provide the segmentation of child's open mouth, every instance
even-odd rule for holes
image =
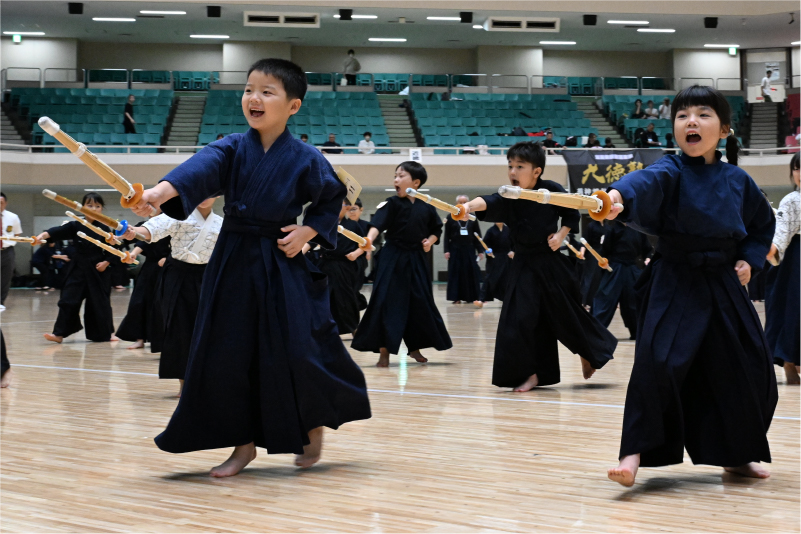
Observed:
[[[399,193],[401,189],[400,188],[399,186],[395,186],[396,193]]]
[[[260,109],[252,108],[248,111],[250,111],[250,116],[253,118],[258,118],[263,116],[264,114],[264,110]]]
[[[701,142],[701,136],[697,133],[692,132],[694,133],[689,133],[686,137],[686,141],[688,145],[695,145]]]
[[[514,187],[519,187],[519,181],[515,179],[510,179],[511,185],[516,186]]]

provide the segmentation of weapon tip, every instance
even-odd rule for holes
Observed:
[[[408,188],[407,187],[406,192],[407,195],[416,196],[417,190],[416,190],[412,188]]]
[[[519,199],[520,197],[521,188],[516,186],[507,185],[503,185],[499,187],[498,192],[499,195],[505,198],[515,199]]]
[[[54,121],[46,116],[42,116],[38,121],[39,126],[46,132],[52,136],[55,136],[60,130],[60,126]]]
[[[45,188],[42,192],[42,194],[46,197],[51,199],[55,199],[57,195],[56,194],[56,193],[50,190],[46,189]]]

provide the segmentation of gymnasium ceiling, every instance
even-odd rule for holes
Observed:
[[[218,43],[222,41],[191,39],[189,34],[227,34],[231,41],[284,41],[300,46],[452,48],[472,48],[483,45],[538,46],[541,40],[577,41],[575,46],[543,45],[546,49],[665,51],[677,48],[701,48],[708,43],[737,44],[744,48],[787,47],[799,38],[799,2],[758,0],[742,1],[568,1],[474,1],[470,0],[408,1],[377,0],[367,1],[265,1],[245,3],[222,0],[198,2],[148,1],[84,1],[84,15],[68,15],[66,2],[30,0],[2,0],[0,4],[0,31],[43,31],[51,38],[74,38],[84,41],[107,41],[141,43]],[[455,16],[466,10],[474,12],[474,24],[482,24],[488,16],[544,16],[561,18],[560,33],[530,33],[490,32],[457,22],[429,21],[426,16]],[[243,26],[243,11],[273,11],[321,14],[321,28],[256,28]],[[651,28],[674,28],[675,34],[643,33],[606,23],[610,19],[648,20]],[[340,8],[353,8],[355,14],[377,15],[378,19],[345,21],[334,18]],[[140,18],[139,10],[183,10],[187,15],[161,18]],[[91,17],[133,17],[137,22],[95,22]],[[222,6],[222,18],[206,18],[206,7],[210,4]],[[367,41],[371,37],[407,38],[406,43],[376,43]],[[717,16],[719,20],[717,29],[704,29],[704,16]],[[598,26],[583,26],[583,14],[598,14]],[[406,24],[398,24],[399,17],[406,17]]]

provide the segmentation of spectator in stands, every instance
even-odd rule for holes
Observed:
[[[309,139],[307,134],[301,134],[300,136],[300,140],[304,143],[308,143]]]
[[[612,141],[611,137],[607,137],[606,139],[605,137],[605,143],[603,147],[605,149],[609,149],[616,148],[616,147],[612,142]]]
[[[359,142],[359,153],[364,154],[375,154],[375,143],[371,139],[372,134],[368,131],[363,134],[364,139]]]
[[[645,119],[659,119],[659,113],[658,109],[654,107],[654,103],[651,99],[647,102],[647,106],[645,110]]]
[[[356,85],[356,75],[361,69],[360,63],[355,56],[355,51],[351,49],[347,51],[348,57],[345,61],[343,67],[345,76],[347,81],[347,85]]]
[[[645,129],[641,128],[637,128],[634,133],[633,138],[633,143],[636,148],[643,148],[648,145],[645,141]]]
[[[512,136],[526,136],[527,134],[520,125],[517,125],[512,131]]]
[[[671,120],[671,107],[670,100],[667,96],[663,101],[658,110],[658,118],[660,119]]]
[[[327,142],[323,143],[322,147],[341,147],[336,141],[335,134],[331,133],[328,138]],[[342,150],[339,148],[328,148],[326,149],[322,149],[322,152],[328,154],[342,154]]]
[[[670,132],[665,135],[665,148],[671,149],[675,147],[673,140],[673,136]]]
[[[441,99],[443,101],[450,101],[451,99],[451,92],[449,91],[447,91],[442,94]]]
[[[566,140],[564,147],[567,148],[574,148],[578,146],[578,138],[575,136],[568,136]]]
[[[551,149],[558,148],[562,148],[562,145],[557,142],[553,139],[553,132],[549,131],[546,134],[546,139],[542,141],[542,145],[546,148]],[[554,152],[552,149],[547,152],[553,154]]]
[[[123,121],[124,131],[125,134],[131,133],[136,134],[135,125],[133,105],[135,98],[133,94],[128,96],[128,101],[125,105],[124,110],[124,117]]]
[[[643,135],[643,144],[645,148],[649,148],[661,146],[661,143],[658,138],[658,134],[654,130],[655,126],[654,123],[649,123]]]
[[[766,103],[772,102],[771,92],[771,88],[770,79],[772,75],[772,70],[766,70],[766,76],[762,79],[761,84],[761,90],[763,98]]]
[[[218,134],[216,138],[216,140],[220,140],[224,138],[224,135],[222,134]]]
[[[586,145],[584,145],[584,148],[601,148],[601,146],[600,142],[597,138],[597,135],[594,133],[590,133],[588,137],[588,141]]]
[[[642,102],[639,98],[635,102],[635,107],[631,114],[629,118],[634,119],[642,119],[646,117],[643,109],[642,108]]]

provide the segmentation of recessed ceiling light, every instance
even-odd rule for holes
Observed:
[[[641,28],[636,30],[638,31],[636,32],[649,33],[673,33],[677,30],[673,29],[667,29],[645,28]]]
[[[704,47],[707,48],[739,48],[740,45],[736,44],[705,44]]]
[[[186,15],[186,11],[160,11],[146,10],[142,10],[138,13],[149,15]]]
[[[113,18],[99,17],[95,17],[91,20],[95,21],[112,22],[136,22],[136,18]]]
[[[473,29],[483,29],[485,28],[481,25],[473,25]]]
[[[426,20],[440,21],[461,21],[461,17],[446,17],[434,16],[430,16],[426,18],[428,19]]]
[[[607,23],[610,24],[636,25],[648,25],[650,21],[636,20],[608,20]]]
[[[356,19],[375,19],[379,18],[375,15],[357,15],[353,14],[355,15],[351,15],[351,18]],[[337,14],[336,14],[332,17],[339,19],[341,15]]]
[[[189,38],[204,39],[227,39],[230,37],[227,35],[210,35],[198,34],[194,34],[189,36],[191,37]]]
[[[6,35],[11,35],[32,36],[43,36],[46,34],[43,32],[29,32],[21,31],[23,32],[9,31],[4,31],[3,34]]]
[[[374,42],[405,42],[408,40],[405,38],[370,38],[367,40]]]
[[[577,43],[574,41],[540,41],[539,44],[544,45],[574,45]]]
[[[792,42],[791,45],[801,45],[801,41],[794,41],[796,42]]]

